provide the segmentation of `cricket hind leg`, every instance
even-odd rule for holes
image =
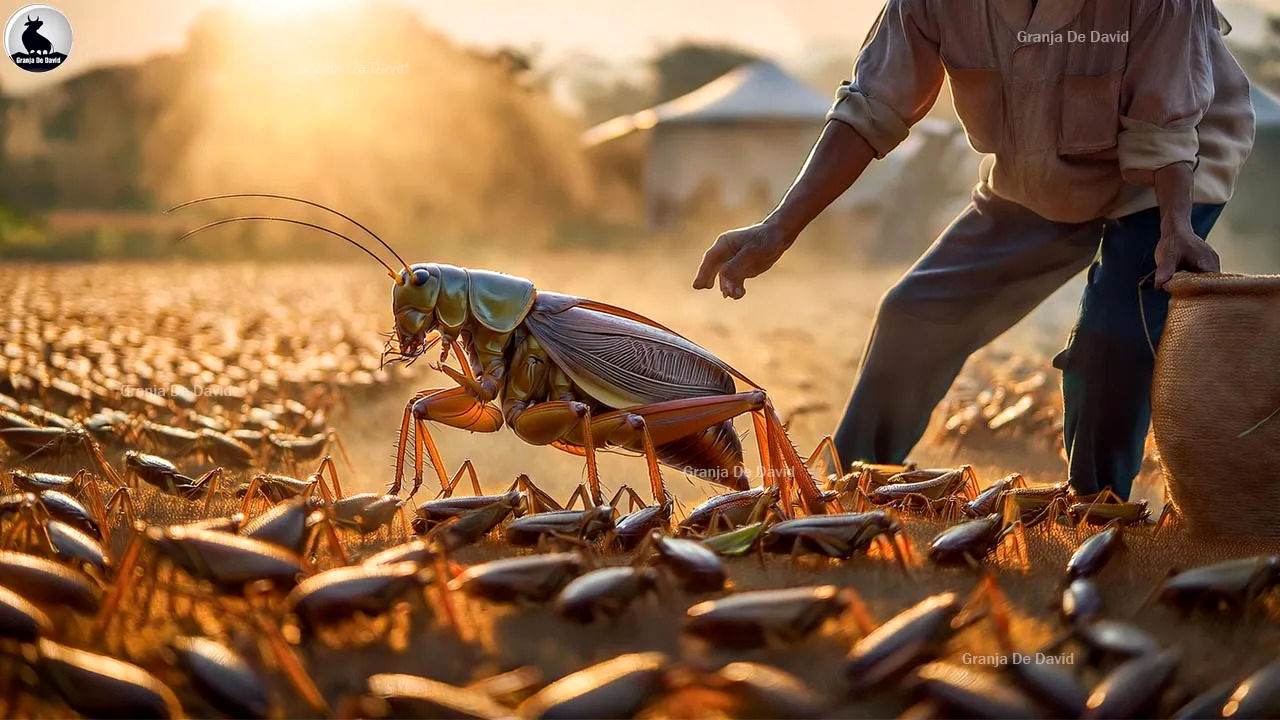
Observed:
[[[643,454],[646,429],[660,461],[667,465],[736,489],[746,489],[747,479],[742,464],[741,444],[729,421],[734,417],[759,409],[764,401],[763,392],[752,391],[730,395],[721,395],[660,402],[601,413],[591,419],[592,445],[597,448],[612,444]],[[560,400],[535,403],[507,403],[506,419],[518,436],[533,445],[549,444],[580,455],[586,442],[584,422],[590,407],[581,402]]]
[[[801,506],[808,515],[827,514],[829,505],[837,512],[843,510],[836,492],[824,493],[819,491],[818,486],[788,435],[773,405],[766,400],[765,407],[756,413],[763,416],[765,425],[773,439],[774,445],[778,450],[778,456],[773,462],[786,470],[787,478],[797,492]]]
[[[810,514],[822,514],[830,499],[821,494],[763,391],[752,390],[745,392],[657,402],[603,413],[591,420],[592,446],[618,445],[637,452],[643,452],[643,435],[632,418],[639,415],[662,462],[697,475],[704,474],[708,464],[712,471],[725,471],[728,476],[715,481],[735,489],[746,489],[750,484],[740,461],[725,468],[724,455],[736,461],[741,455],[741,442],[729,421],[747,412],[760,417],[756,427],[764,429],[769,441],[768,461],[786,472],[780,481],[798,486],[801,503]],[[579,452],[588,441],[574,406],[582,404],[562,400],[532,404],[508,402],[504,407],[507,421],[521,437],[535,444],[551,444],[570,452]],[[696,463],[676,464],[675,452],[687,452],[687,446],[668,447],[709,431],[715,431],[713,445],[721,451],[720,462],[707,463],[706,447]]]

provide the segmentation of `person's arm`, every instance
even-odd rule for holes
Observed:
[[[801,231],[851,185],[875,156],[872,146],[849,125],[833,120],[828,122],[798,176],[777,207],[760,223],[722,233],[705,253],[693,285],[697,289],[711,288],[718,273],[722,295],[737,299],[745,294],[744,281],[768,270],[795,241]]]
[[[1209,33],[1217,32],[1216,13],[1210,0],[1183,0],[1179,2],[1147,0],[1135,4],[1140,14],[1130,44],[1130,54],[1122,84],[1118,161],[1125,180],[1133,184],[1154,186],[1161,219],[1161,237],[1155,251],[1156,268],[1155,285],[1162,288],[1177,270],[1218,271],[1218,256],[1194,231],[1191,224],[1195,167],[1199,150],[1198,124],[1211,103],[1214,91],[1208,43]]]
[[[1154,183],[1161,220],[1161,236],[1155,250],[1156,270],[1154,281],[1157,288],[1162,288],[1178,270],[1187,270],[1195,272],[1218,272],[1220,268],[1219,257],[1209,244],[1195,233],[1191,223],[1192,196],[1194,179],[1192,167],[1189,163],[1176,163],[1154,171]]]
[[[853,80],[843,84],[827,117],[827,123],[798,176],[777,207],[761,223],[723,233],[705,253],[693,285],[697,289],[711,288],[718,275],[723,296],[738,299],[745,295],[744,281],[768,270],[793,243],[805,227],[848,188],[874,158],[882,158],[906,138],[910,126],[924,116],[935,101],[945,76],[937,45],[937,30],[930,0],[888,0],[862,48],[855,67]]]

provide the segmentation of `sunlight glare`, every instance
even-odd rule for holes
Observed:
[[[355,4],[346,0],[233,0],[229,5],[239,12],[260,19],[280,20],[320,12],[330,12],[342,6]]]

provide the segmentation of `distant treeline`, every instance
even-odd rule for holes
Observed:
[[[360,218],[383,234],[407,240],[411,231],[430,233],[417,241],[492,233],[538,241],[592,204],[593,181],[577,140],[581,124],[554,106],[546,92],[522,80],[519,69],[502,57],[467,51],[422,25],[412,12],[391,6],[359,14],[359,32],[352,32],[349,16],[317,11],[285,32],[228,9],[208,12],[192,29],[185,50],[133,64],[95,69],[28,96],[3,98],[0,117],[0,253],[4,255],[55,257],[152,254],[174,234],[175,222],[153,220],[164,207],[195,197],[239,191],[278,192],[320,201]],[[228,201],[179,218],[187,226],[212,216],[274,213],[314,220],[319,215],[274,201]],[[206,248],[275,241],[297,236],[267,228],[227,227]]]
[[[620,233],[637,188],[611,188],[604,195],[577,136],[603,112],[632,112],[692,90],[755,56],[729,48],[684,43],[665,49],[651,61],[649,79],[583,83],[592,70],[579,62],[552,71],[537,66],[537,59],[515,49],[481,52],[458,47],[403,8],[388,6],[361,11],[355,33],[350,13],[317,10],[282,33],[269,22],[229,9],[210,10],[195,23],[183,50],[130,64],[96,68],[26,97],[0,96],[0,258],[54,259],[173,256],[172,238],[207,219],[238,214],[276,214],[350,228],[308,208],[261,200],[226,201],[165,218],[163,208],[195,197],[239,191],[276,192],[316,200],[347,213],[404,245],[475,241],[513,243],[578,242],[588,235],[606,244]],[[257,225],[225,227],[179,251],[206,256],[329,254],[328,246],[296,242],[300,229]],[[550,100],[557,82],[583,101],[576,115]]]

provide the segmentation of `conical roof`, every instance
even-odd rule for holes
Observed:
[[[769,60],[760,60],[739,67],[686,95],[637,113],[618,117],[591,128],[582,135],[585,144],[594,145],[626,134],[635,130],[648,129],[658,124],[758,122],[774,121],[821,122],[830,106],[831,102]]]

